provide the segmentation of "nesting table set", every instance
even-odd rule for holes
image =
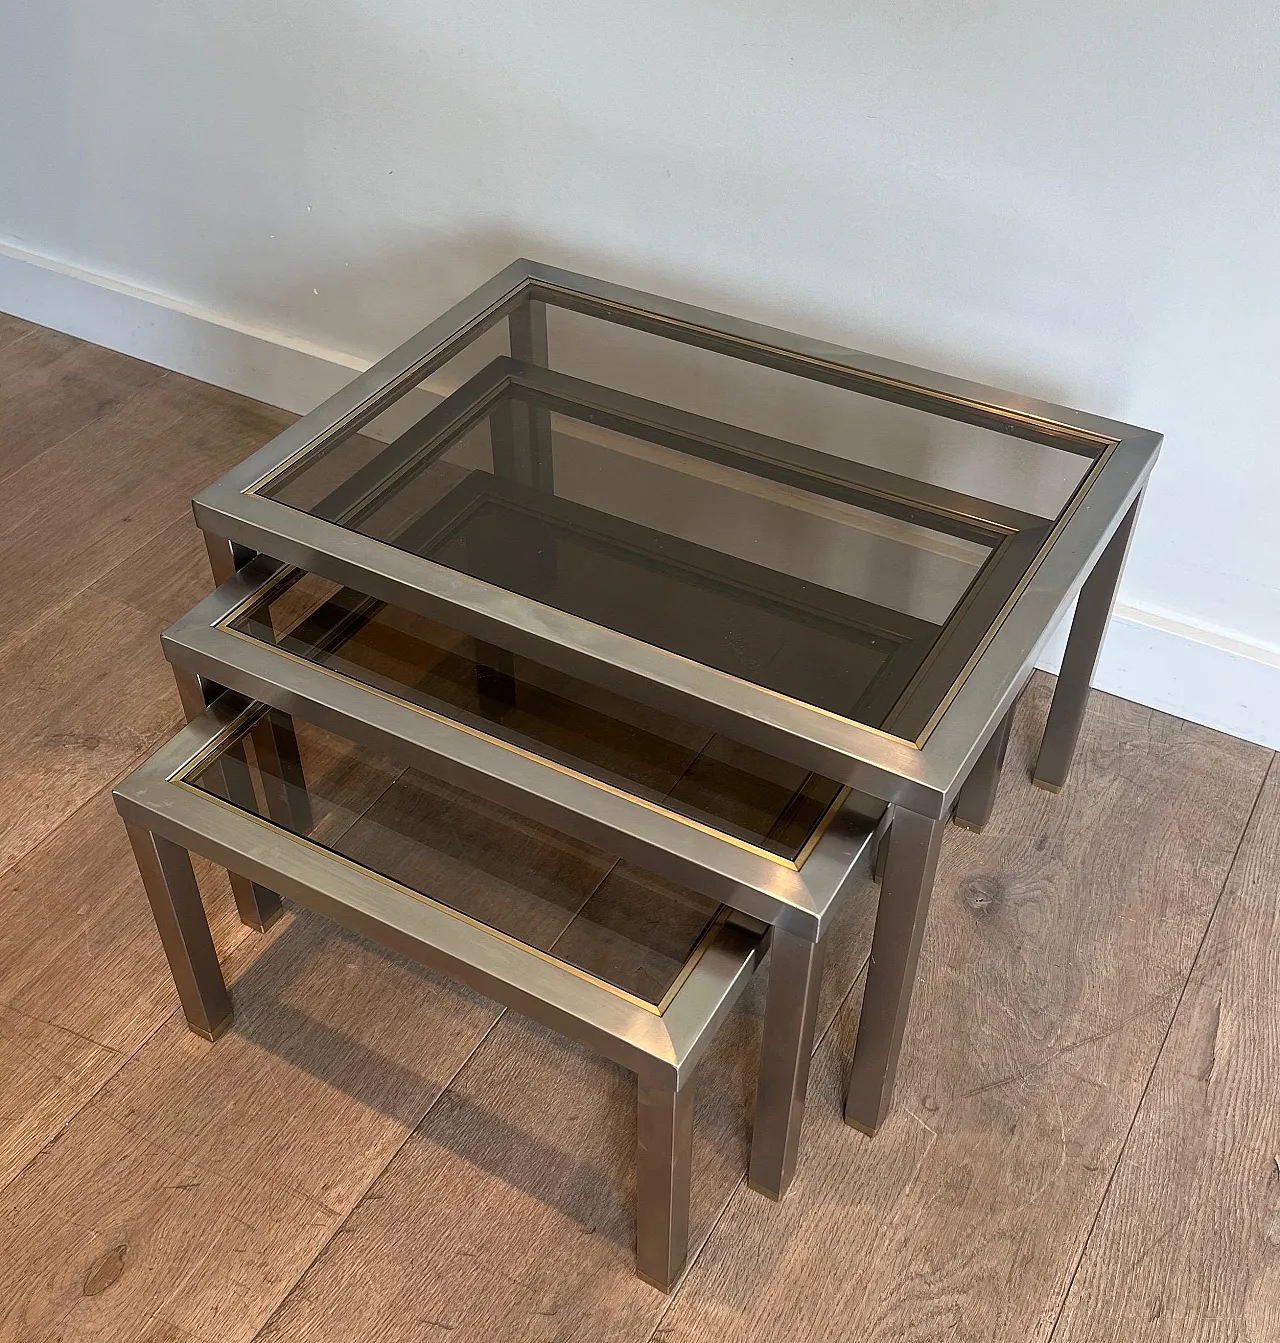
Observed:
[[[844,1114],[871,1135],[888,1113],[942,833],[949,819],[980,829],[991,811],[1014,704],[1053,628],[1079,595],[1035,777],[1046,788],[1062,786],[1158,435],[522,260],[512,265],[194,500],[218,589],[163,636],[189,724],[115,789],[189,1025],[214,1040],[233,1014],[188,857],[196,851],[228,869],[241,918],[265,929],[288,897],[562,1032],[637,1074],[637,1271],[669,1291],[686,1262],[691,1155],[691,1075],[766,952],[770,963],[750,1168],[752,1186],[781,1198],[795,1171],[827,930],[846,891],[874,865],[881,893]]]

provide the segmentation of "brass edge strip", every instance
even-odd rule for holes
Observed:
[[[656,1006],[656,1015],[663,1016],[679,991],[684,985],[712,945],[727,921],[731,911],[729,906],[721,905],[712,918],[673,982]],[[624,989],[615,991],[625,993]]]
[[[270,706],[261,702],[252,702],[226,724],[192,756],[171,771],[166,777],[166,783],[182,782],[179,776],[184,776],[203,766],[233,736],[246,732],[255,721],[270,711]]]
[[[629,313],[650,321],[689,331],[694,331],[750,349],[773,354],[818,368],[866,379],[884,386],[916,393],[926,398],[968,408],[991,416],[1042,430],[1050,434],[1104,447],[1113,446],[1118,440],[1093,432],[1027,413],[944,392],[915,383],[812,355],[807,355],[735,334],[595,295],[537,278],[530,281],[533,288],[555,294],[572,295],[605,309]],[[595,314],[602,320],[610,320],[605,313]]]
[[[469,344],[468,334],[478,326],[491,320],[495,311],[511,303],[513,297],[532,285],[530,277],[525,277],[471,321],[419,358],[413,365],[385,383],[368,398],[278,463],[262,476],[242,489],[243,494],[256,495],[263,487],[303,456],[323,446],[342,433],[372,400],[386,398],[388,405],[406,390],[405,384],[411,384],[423,377],[422,369],[434,359],[444,345],[457,345],[456,353]],[[452,354],[441,361],[447,363]],[[376,418],[380,410],[369,418]]]
[[[917,750],[921,749],[944,712],[951,704],[976,664],[1045,557],[1105,463],[1109,460],[1120,440],[1006,408],[993,408],[990,404],[942,392],[899,379],[774,346],[626,304],[602,299],[597,296],[540,279],[526,277],[448,340],[464,348],[467,342],[459,338],[490,317],[494,310],[510,302],[514,295],[530,288],[552,294],[574,295],[604,309],[615,309],[677,328],[704,333],[750,349],[775,353],[794,360],[838,373],[851,374],[886,386],[917,393],[927,398],[962,406],[1044,430],[1049,433],[1097,445],[1103,448],[1083,482],[1077,497],[1061,516],[1043,547],[1012,594],[919,736],[912,741],[868,724],[863,724],[817,705],[808,704],[776,691],[768,692],[784,702],[793,704],[842,724],[847,724]],[[301,456],[321,446],[342,429],[360,411],[358,406],[308,443],[300,447],[284,461],[242,491],[255,496],[262,487]],[[412,380],[418,376],[423,365],[429,363],[440,347],[437,346],[403,373],[386,384],[377,397]],[[706,827],[708,833],[718,836],[785,866],[795,865],[755,847]],[[688,664],[700,667],[704,665],[670,650],[662,650]],[[700,829],[704,828],[676,814],[653,808],[657,811]],[[760,689],[752,682],[721,672],[733,680]],[[642,799],[632,798],[641,805],[652,806]],[[596,314],[602,320],[609,320],[607,313]],[[586,779],[601,787],[609,787],[596,781]],[[477,733],[487,740],[496,740]],[[619,793],[627,798],[634,795]]]
[[[743,459],[748,463],[771,463],[819,481],[834,484],[877,500],[900,504],[926,514],[932,518],[964,524],[975,530],[984,530],[997,545],[1006,537],[1021,530],[1010,523],[1001,523],[985,517],[961,513],[938,504],[854,480],[850,480],[807,466],[798,465],[753,449],[729,443],[705,434],[694,434],[687,430],[669,426],[658,420],[643,419],[636,415],[611,409],[607,404],[582,400],[544,381],[537,374],[548,373],[561,377],[573,377],[537,366],[527,366],[509,377],[510,385],[522,388],[532,394],[533,398],[542,400],[547,409],[565,418],[586,424],[593,423],[572,409],[595,411],[629,423],[636,428],[624,431],[642,442],[653,443],[670,451],[707,460],[688,448],[674,447],[645,438],[635,430],[649,429],[662,432],[690,443],[718,449]],[[905,519],[897,519],[906,525],[954,537],[955,533],[942,526]],[[718,465],[752,475],[751,466],[716,461]],[[794,486],[787,482],[777,482],[819,497],[833,498],[809,487]],[[874,513],[867,505],[840,499],[841,504]],[[816,453],[824,450],[807,448],[804,444],[786,444]],[[868,463],[852,462],[878,471]],[[727,428],[739,427],[723,422]],[[985,544],[981,542],[970,542],[976,545]],[[712,418],[698,415],[700,419]]]
[[[228,612],[215,623],[214,628],[222,628],[226,622],[236,619],[254,606],[274,601],[287,588],[303,576],[311,572],[296,566],[286,566],[264,586],[260,586],[243,598]],[[322,602],[308,614],[312,614],[322,606]]]
[[[710,668],[705,664],[674,651],[661,648],[657,645],[649,644],[642,640],[636,638],[635,642],[645,647],[654,648],[679,661],[685,665],[697,668],[704,671],[714,671],[737,684],[748,686],[753,689],[762,691],[780,701],[822,716],[844,726],[851,726],[859,730],[872,733],[880,737],[911,749],[919,749],[919,743],[896,735],[879,728],[842,715],[818,705],[799,700],[782,692],[758,684],[724,671],[714,668]],[[525,597],[521,599],[535,606],[569,616],[574,619],[579,619],[598,628],[608,628],[586,620],[582,617],[576,617],[570,612],[559,612],[558,608],[547,606],[533,598]],[[470,575],[462,573],[461,576],[486,588],[495,593],[507,596],[514,595],[506,590]],[[245,599],[235,611],[218,622],[215,628],[224,628],[224,622],[243,612],[249,604],[256,600],[253,595]],[[278,500],[267,498],[262,501],[277,507],[286,508],[309,517],[314,517],[304,509],[300,509]],[[447,573],[453,574],[461,572],[440,564],[423,556],[413,556]],[[342,530],[355,531],[342,523],[331,523],[323,519],[317,519]],[[316,571],[310,570],[304,570],[295,566],[289,573],[311,573]],[[398,549],[394,541],[381,541],[378,543]],[[609,631],[625,638],[635,638],[619,631]],[[228,633],[238,634],[240,632],[228,629]],[[276,649],[286,655],[285,650]],[[250,493],[253,486],[244,493]],[[399,552],[406,555],[411,552]],[[372,690],[372,687],[364,687]],[[367,538],[375,540],[378,538]],[[325,580],[332,582],[336,580]],[[306,665],[317,665],[309,663]],[[765,855],[771,857],[775,855]]]
[[[913,745],[921,749],[928,737],[958,694],[1052,548],[1059,538],[1119,446],[1119,441],[1112,441],[1108,447],[1096,458],[1048,536],[1007,600],[920,734]]]
[[[762,692],[780,702],[793,705],[806,711],[821,716],[846,727],[852,727],[861,732],[868,732],[910,749],[918,749],[918,743],[895,735],[876,727],[842,715],[814,704],[799,700],[782,692],[758,684],[724,671],[710,667],[675,651],[663,648],[606,626],[602,626],[597,623],[547,605],[529,597],[521,597],[520,600],[540,609],[550,611],[558,615],[563,615],[598,629],[604,629],[620,638],[626,639],[646,648],[652,648],[686,665],[697,668],[704,672],[710,671],[735,683],[747,686],[754,690]],[[455,570],[423,556],[419,556],[407,551],[400,551],[402,555],[421,560],[446,574],[462,577],[483,587],[496,594],[508,597],[518,595],[459,570]],[[306,517],[305,510],[299,510],[275,500],[265,500],[262,502],[303,513]],[[380,542],[378,543],[396,548],[394,542]],[[329,524],[348,531],[340,524]],[[317,572],[313,570],[304,570],[300,572]],[[238,633],[228,629],[227,633]],[[284,653],[286,650],[275,650]]]
[[[381,882],[399,893],[418,901],[513,947],[528,953],[610,993],[660,1018],[675,993],[671,990],[658,1005],[646,1001],[541,949],[413,889],[310,838],[287,829],[259,815],[239,807],[181,778],[170,779],[172,784],[263,827],[267,830],[283,834],[322,855]],[[727,907],[722,906],[691,954],[676,987],[680,987],[709,947],[711,939],[727,918]],[[571,919],[559,936],[571,926]]]
[[[422,715],[430,720],[470,735],[532,762],[546,767],[716,839],[728,843],[789,870],[798,872],[800,863],[812,846],[808,840],[799,860],[790,860],[691,818],[664,808],[648,800],[483,732],[466,724],[367,684],[280,647],[267,645],[260,640],[237,630],[225,627],[224,621],[233,618],[229,615],[213,627],[222,632],[299,664]],[[847,787],[819,823],[823,831],[829,824],[847,792]]]
[[[1022,532],[1014,531],[1004,536],[996,546],[991,549],[937,631],[919,665],[886,714],[884,721],[889,722],[902,716],[899,711],[909,706],[912,697],[945,653],[941,646],[944,636],[956,627],[981,596],[992,575]],[[919,748],[925,739],[922,735],[909,743]],[[967,674],[968,660],[957,673],[957,677]],[[993,619],[1003,619],[1003,606]],[[986,637],[989,624],[982,637]],[[948,688],[949,695],[954,682]],[[904,741],[911,741],[904,737],[899,737]]]
[[[797,854],[794,863],[797,870],[801,868],[835,819],[852,791],[851,785],[845,785],[816,824],[809,837]]]

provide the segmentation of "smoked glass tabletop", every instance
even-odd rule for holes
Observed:
[[[250,491],[540,604],[557,609],[849,721],[921,742],[1041,556],[1057,521],[1079,500],[1102,448],[1030,441],[576,312],[545,306],[548,340],[532,352],[495,325],[423,384],[408,387],[359,433],[335,434],[258,482]]]
[[[489,802],[439,782],[309,724],[260,707],[208,756],[193,763],[179,781],[272,825],[279,826],[437,906],[563,964],[654,1012],[662,1011],[713,936],[724,914],[716,903]],[[295,732],[300,769],[280,767],[289,754],[277,748]]]
[[[838,783],[720,735],[414,613],[365,596],[311,573],[292,570],[223,622],[225,628],[476,731],[511,749],[527,753],[798,867],[848,791]]]

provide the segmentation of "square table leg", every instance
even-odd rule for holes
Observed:
[[[802,1126],[825,951],[825,940],[813,942],[776,928],[772,932],[769,977],[749,1173],[751,1187],[776,1200],[784,1195],[794,1175]]]
[[[992,813],[1009,742],[1016,706],[1016,702],[998,725],[962,787],[956,801],[953,817],[955,824],[980,833],[988,822]]]
[[[517,704],[517,687],[514,655],[510,650],[475,639],[476,687],[483,710],[499,717]]]
[[[899,807],[895,809],[882,881],[845,1109],[845,1121],[869,1135],[875,1134],[888,1113],[914,985],[921,944],[946,820],[928,818]]]
[[[226,1029],[232,1018],[232,1004],[220,968],[189,855],[184,848],[145,829],[128,824],[127,831],[189,1028],[195,1033],[212,1041]]]
[[[242,746],[228,751],[221,760],[206,766],[205,774],[211,788],[229,802],[255,814],[258,806],[248,765]],[[282,902],[277,894],[237,873],[227,872],[240,920],[257,931],[266,931],[282,914]],[[188,723],[204,712],[208,699],[221,691],[221,687],[211,686],[189,671],[175,666],[173,672]]]
[[[888,850],[889,836],[892,824],[893,807],[891,803],[886,809],[885,814],[874,836],[872,854],[870,875],[877,884],[882,881]]]
[[[683,1271],[687,1259],[691,1184],[693,1087],[689,1082],[680,1087],[637,1077],[636,1260],[638,1276],[666,1293],[671,1291]]]
[[[270,818],[303,833],[312,826],[311,810],[292,717],[272,710],[254,730],[252,740],[264,785]],[[283,907],[279,896],[236,873],[228,873],[241,920],[260,932],[279,919]],[[239,568],[254,558],[254,551],[205,531],[204,539],[215,586],[230,580]],[[228,757],[223,775],[227,799],[252,811],[258,809],[243,750],[236,756]],[[194,705],[208,700],[209,693],[191,673],[173,669],[189,722],[194,716]],[[237,769],[237,759],[245,766]]]
[[[270,819],[298,834],[305,834],[312,828],[313,820],[310,795],[306,786],[296,732],[291,716],[273,709],[268,711],[252,728],[250,736]]]
[[[547,493],[554,493],[554,471],[550,413],[547,408],[513,396],[509,401],[509,425],[495,424],[495,466],[500,474],[508,475]],[[526,298],[508,317],[509,346],[512,359],[543,368],[549,367],[549,350],[546,303]]]
[[[228,539],[204,532],[205,546],[215,587],[219,586],[233,578],[238,570],[254,558],[256,552]]]
[[[237,873],[227,871],[241,921],[258,932],[266,931],[281,917],[283,910],[282,898],[275,892]],[[211,768],[221,770],[221,782],[226,800],[250,814],[257,815],[260,809],[243,743],[236,742],[225,750],[219,763]]]
[[[1065,784],[1085,713],[1089,691],[1142,500],[1140,495],[1123,519],[1080,591],[1033,777],[1035,785],[1056,792]]]

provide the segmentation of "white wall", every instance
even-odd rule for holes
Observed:
[[[12,0],[0,33],[0,306],[289,403],[311,400],[307,360],[348,368],[379,355],[518,253],[1162,429],[1167,438],[1123,587],[1124,617],[1150,636],[1197,644],[1193,654],[1109,652],[1104,683],[1145,701],[1280,745],[1280,637],[1280,461],[1273,430],[1280,361],[1280,8],[1266,0],[1083,0],[1057,6],[1028,0],[639,3],[387,0]],[[277,370],[255,345],[244,366],[162,321],[80,283],[104,278],[220,328],[303,351]],[[1222,686],[1227,670],[1206,649],[1248,664],[1243,681]],[[73,267],[78,278],[31,273],[30,261]]]

